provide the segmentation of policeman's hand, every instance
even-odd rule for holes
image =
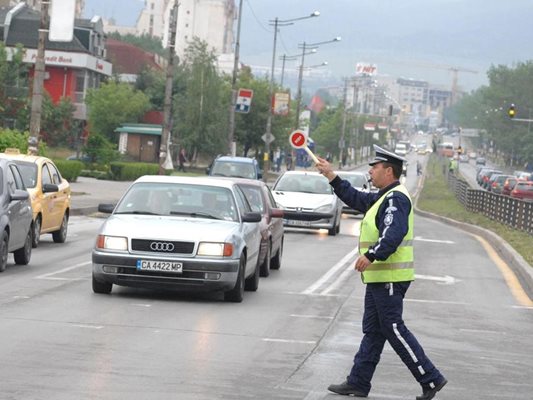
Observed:
[[[336,175],[333,171],[333,169],[330,163],[326,160],[322,158],[317,156],[317,157],[319,161],[316,165],[316,167],[320,173],[326,177],[330,183],[336,176]]]
[[[357,259],[354,267],[355,269],[356,270],[360,272],[364,272],[366,269],[371,263],[371,262],[366,256],[362,255]]]

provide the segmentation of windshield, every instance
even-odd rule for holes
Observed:
[[[363,188],[363,185],[367,184],[368,179],[363,175],[361,174],[341,174],[343,173],[339,174],[339,177],[350,182],[351,186],[359,188]]]
[[[333,194],[332,189],[326,177],[319,175],[295,175],[287,174],[282,176],[275,186],[274,190],[279,191],[300,192],[316,194]]]
[[[238,222],[238,214],[232,193],[229,189],[215,186],[171,183],[155,183],[142,182],[132,185],[115,209],[114,214],[135,214],[158,215],[176,215],[232,221]]]
[[[237,177],[255,179],[256,177],[254,165],[250,163],[232,162],[221,161],[217,161],[213,164],[211,175],[216,176],[222,176]]]
[[[27,162],[15,160],[21,174],[24,183],[27,188],[35,188],[37,181],[37,165],[34,163]]]

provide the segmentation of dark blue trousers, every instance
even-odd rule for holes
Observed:
[[[364,335],[357,353],[354,358],[354,363],[347,381],[368,395],[371,388],[371,381],[381,355],[386,340],[389,343],[423,388],[432,388],[441,383],[444,378],[442,375],[425,354],[423,349],[414,336],[405,325],[402,317],[404,296],[411,282],[397,282],[395,283],[373,283],[367,284],[365,298],[365,305],[362,328]]]

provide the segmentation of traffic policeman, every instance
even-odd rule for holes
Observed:
[[[364,335],[354,359],[354,364],[344,383],[329,385],[328,390],[343,395],[351,395],[357,397],[367,397],[371,389],[371,380],[380,358],[385,342],[389,343],[422,387],[423,394],[415,398],[419,400],[431,400],[442,387],[448,382],[426,355],[423,349],[413,334],[407,328],[402,317],[403,299],[414,276],[413,235],[413,207],[408,191],[399,181],[405,159],[374,144],[375,158],[369,163],[371,167],[369,172],[374,186],[381,190],[377,193],[366,193],[353,188],[348,181],[343,180],[334,173],[332,167],[326,160],[319,158],[318,169],[328,179],[336,194],[345,204],[365,214],[362,222],[359,243],[359,256],[355,264],[355,269],[360,272],[366,287],[362,327]]]

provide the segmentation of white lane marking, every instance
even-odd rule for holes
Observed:
[[[54,275],[60,274],[66,272],[82,267],[88,265],[92,263],[91,261],[87,261],[75,265],[70,267],[68,267],[49,273],[37,276],[34,279],[58,280],[80,280],[80,278],[75,278],[71,279],[69,278],[51,277]]]
[[[425,275],[415,274],[415,279],[428,280],[434,281],[441,282],[445,284],[453,284],[459,281],[454,278],[454,277],[448,275],[444,276],[437,276]]]
[[[331,278],[337,271],[344,267],[347,263],[352,262],[352,260],[358,252],[358,246],[351,251],[351,252],[347,254],[336,264],[314,283],[302,292],[302,294],[311,294],[315,291]]]
[[[465,332],[477,333],[490,334],[496,334],[500,335],[501,334],[505,335],[506,334],[505,332],[489,330],[470,329],[466,328],[461,328],[458,330]]]
[[[289,316],[293,317],[302,318],[319,319],[332,319],[334,318],[330,316],[326,316],[308,315],[292,314]]]
[[[296,344],[316,344],[316,341],[293,340],[287,339],[277,339],[267,338],[263,338],[262,341],[269,342],[285,343]]]
[[[81,328],[92,329],[96,329],[98,330],[103,328],[103,326],[95,325],[91,325],[77,324],[73,324],[72,326]]]
[[[348,279],[348,275],[352,275],[356,272],[355,271],[354,267],[350,264],[345,271],[342,272],[334,282],[321,292],[320,291],[320,295],[324,296],[329,294],[331,291],[335,290],[339,287]]]
[[[129,304],[132,306],[139,307],[143,307],[148,308],[152,306],[151,304],[134,303]]]
[[[440,304],[459,305],[463,306],[466,305],[470,305],[470,303],[462,302],[447,301],[437,300],[433,300],[413,299],[408,299],[406,298],[402,301],[409,302],[429,303],[432,304]]]
[[[434,243],[449,244],[455,244],[455,242],[447,240],[428,239],[420,237],[421,236],[417,236],[413,238],[415,239],[413,240],[417,241],[430,242]]]
[[[29,296],[21,295],[17,295],[12,297],[15,299],[28,299],[31,297]]]
[[[512,306],[512,308],[519,309],[533,310],[533,307],[525,306]]]

